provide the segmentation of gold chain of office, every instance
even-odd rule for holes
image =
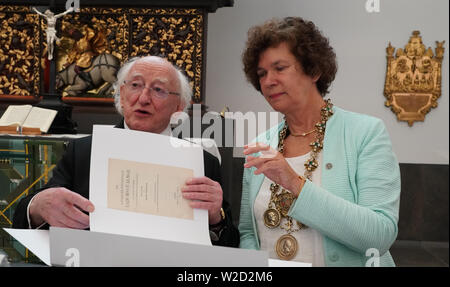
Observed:
[[[275,247],[276,252],[279,258],[285,260],[289,260],[295,257],[298,249],[298,244],[296,238],[290,234],[308,226],[296,220],[297,227],[294,229],[294,221],[288,214],[290,208],[295,199],[292,193],[282,188],[280,193],[280,184],[272,183],[270,187],[271,193],[271,197],[268,205],[268,209],[263,213],[264,224],[271,229],[279,226],[288,233],[279,238]],[[327,99],[324,106],[321,109],[321,120],[315,126],[315,130],[317,135],[314,141],[310,143],[312,151],[309,158],[305,163],[305,170],[304,177],[312,181],[312,173],[318,166],[317,158],[323,147],[323,143],[325,132],[326,124],[328,120],[333,114],[332,110],[333,106],[330,99]],[[284,154],[284,141],[287,135],[288,129],[288,124],[285,120],[285,125],[279,133],[278,153]],[[286,224],[281,224],[282,219],[286,220]]]

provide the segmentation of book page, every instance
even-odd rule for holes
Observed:
[[[57,113],[58,112],[54,110],[35,107],[33,107],[28,115],[28,116],[23,124],[23,127],[36,128],[40,128],[41,132],[46,133],[50,127],[51,124]]]
[[[157,164],[137,162],[110,158],[108,169],[108,202],[107,207],[110,208],[134,212],[188,219],[193,219],[193,209],[189,206],[189,202],[181,196],[181,188],[188,179],[193,177],[193,170],[184,168],[166,166]]]
[[[184,185],[188,173],[195,177],[204,176],[203,150],[200,146],[177,138],[145,132],[93,125],[89,190],[89,198],[95,207],[94,212],[90,213],[90,231],[189,243],[211,245],[208,226],[208,209],[187,209],[179,191],[180,186]],[[111,169],[115,170],[113,175]]]
[[[0,126],[4,126],[15,125],[22,126],[29,113],[33,106],[29,105],[10,105],[2,116],[0,120]]]

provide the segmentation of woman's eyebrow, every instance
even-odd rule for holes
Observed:
[[[274,66],[276,66],[280,64],[288,64],[288,62],[284,60],[278,60],[271,64],[272,68]]]
[[[283,64],[290,64],[287,61],[283,60],[278,60],[270,64],[271,67],[278,66],[276,65]],[[261,67],[257,67],[257,71],[260,70],[265,70],[265,69]]]

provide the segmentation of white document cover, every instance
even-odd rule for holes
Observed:
[[[178,189],[182,186],[180,174],[191,169],[195,177],[204,176],[203,153],[202,148],[183,140],[158,134],[94,125],[91,156],[90,179],[90,199],[95,207],[95,211],[90,214],[90,227],[91,231],[190,243],[207,245],[211,245],[208,226],[208,210],[194,209],[183,218],[176,214],[178,209],[186,208],[187,202],[181,198],[181,194]],[[156,207],[146,212],[141,211],[147,208],[145,204],[152,204],[150,197],[154,198],[162,205],[161,201],[165,199],[167,204],[180,204],[175,207],[171,205],[167,214],[167,208]],[[114,174],[109,168],[115,168]],[[162,173],[155,175],[151,172]],[[122,204],[122,208],[116,207]]]
[[[51,265],[50,260],[49,230],[22,229],[2,228],[7,232],[23,245],[27,248],[41,260],[49,266]]]

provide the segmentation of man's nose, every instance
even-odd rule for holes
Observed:
[[[141,92],[138,99],[141,104],[147,104],[151,102],[152,97],[151,93],[151,89],[148,87],[144,87]]]

